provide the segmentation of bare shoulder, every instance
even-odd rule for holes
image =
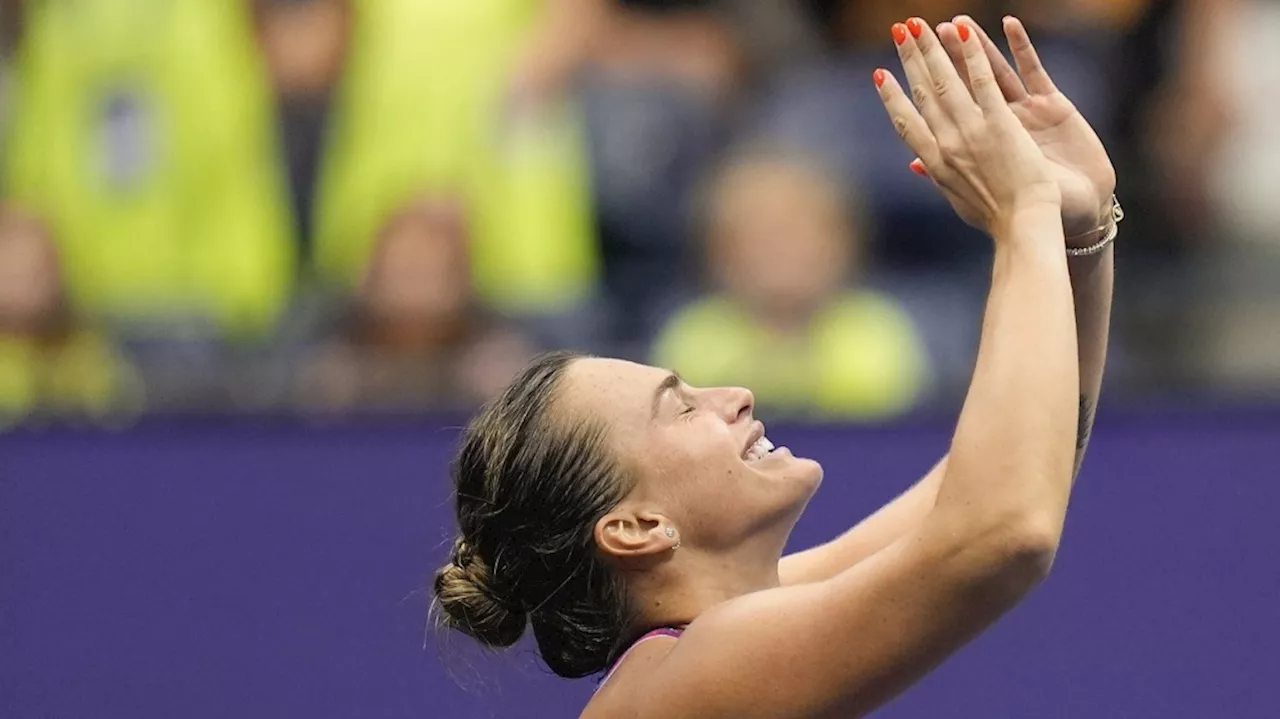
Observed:
[[[646,700],[653,692],[656,671],[678,644],[677,638],[662,636],[652,638],[638,645],[628,653],[609,679],[592,699],[581,715],[581,719],[618,719],[622,717],[642,717],[640,710],[645,707]]]
[[[738,597],[711,608],[693,621],[679,638],[664,637],[646,642],[628,654],[613,676],[594,698],[582,715],[583,719],[627,717],[637,719],[652,717],[717,716],[724,703],[715,697],[725,691],[731,696],[748,697],[764,688],[755,679],[769,664],[778,660],[779,653],[759,651],[761,645],[754,642],[741,643],[737,638],[744,634],[769,637],[766,643],[785,654],[785,622],[771,621],[785,615],[789,606],[803,612],[829,590],[823,583],[763,590]],[[749,664],[763,662],[752,671],[740,672],[744,660]],[[739,684],[745,682],[756,684],[745,692]],[[752,653],[755,657],[733,656],[740,651]]]
[[[631,656],[615,677],[617,684],[600,693],[598,711],[584,716],[646,718],[767,716],[786,717],[863,717],[913,683],[1006,610],[1023,592],[1022,572],[1007,562],[987,559],[1008,552],[1008,543],[997,536],[987,541],[959,542],[950,524],[943,522],[927,531],[916,532],[830,579],[752,592],[715,606],[696,618],[679,639]]]

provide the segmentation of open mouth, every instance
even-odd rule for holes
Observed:
[[[749,436],[747,446],[742,456],[744,460],[749,462],[758,460],[763,458],[772,452],[775,448],[774,444],[765,436],[765,429],[762,423],[757,422],[755,427]]]

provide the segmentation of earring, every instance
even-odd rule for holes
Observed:
[[[666,535],[670,538],[674,538],[676,535],[676,531],[671,527],[667,527],[665,531]],[[675,551],[679,549],[681,545],[681,540],[677,539],[676,543],[671,547],[671,551]]]

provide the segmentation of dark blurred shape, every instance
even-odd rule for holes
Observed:
[[[662,319],[693,291],[697,255],[691,252],[692,200],[696,186],[723,147],[742,70],[742,51],[724,20],[700,5],[656,10],[646,5],[617,12],[610,26],[608,42],[601,47],[583,85],[606,286],[615,314],[611,344],[622,354],[633,354],[652,337]]]
[[[19,420],[58,419],[103,420],[113,415],[130,414],[141,407],[140,387],[134,372],[106,335],[90,327],[70,308],[66,300],[57,250],[47,231],[35,218],[10,206],[0,205],[0,427]]]
[[[713,180],[707,205],[707,258],[717,291],[687,306],[670,322],[656,346],[655,362],[678,370],[696,385],[741,385],[751,387],[763,407],[792,414],[865,419],[890,417],[915,407],[929,382],[929,360],[913,320],[896,300],[863,284],[860,270],[866,237],[865,218],[855,198],[817,164],[804,156],[775,148],[753,148],[736,155]]]
[[[412,203],[393,216],[379,233],[365,279],[334,327],[320,329],[298,375],[298,403],[314,409],[406,411],[434,408],[471,408],[497,393],[533,355],[533,347],[522,335],[477,306],[468,261],[470,219],[457,199],[433,198]]]
[[[349,0],[254,0],[254,15],[258,41],[276,94],[283,155],[288,176],[299,245],[299,260],[305,267],[310,257],[314,204],[334,90],[342,77],[354,20]]]
[[[991,19],[998,19],[999,3],[988,0],[800,0],[801,4],[809,10],[823,37],[834,47],[863,49],[883,47],[888,39],[889,27],[910,17],[920,17],[933,24],[948,20],[961,13],[969,14],[986,27],[999,27],[991,23]]]
[[[10,55],[22,34],[24,15],[24,0],[0,0],[0,58],[5,58]]]
[[[1215,71],[1214,46],[1222,22],[1229,22],[1234,0],[1151,0],[1127,3],[1129,11],[1117,17],[1118,39],[1108,75],[1116,120],[1107,139],[1120,179],[1120,192],[1129,215],[1123,230],[1124,250],[1118,254],[1119,270],[1128,280],[1117,284],[1117,330],[1129,340],[1136,365],[1124,381],[1129,390],[1141,393],[1190,391],[1204,380],[1191,365],[1192,337],[1203,333],[1189,319],[1195,316],[1198,300],[1194,288],[1203,250],[1219,231],[1214,227],[1208,188],[1216,156],[1229,131],[1235,98],[1228,94],[1222,77]]]

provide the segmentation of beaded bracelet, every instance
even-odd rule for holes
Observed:
[[[1118,223],[1124,219],[1125,214],[1116,196],[1112,195],[1112,209],[1111,214],[1106,223],[1084,234],[1068,240],[1075,240],[1089,238],[1100,233],[1104,233],[1103,239],[1083,247],[1067,247],[1066,252],[1069,256],[1076,257],[1093,255],[1101,252],[1107,247],[1114,242],[1118,234]]]

